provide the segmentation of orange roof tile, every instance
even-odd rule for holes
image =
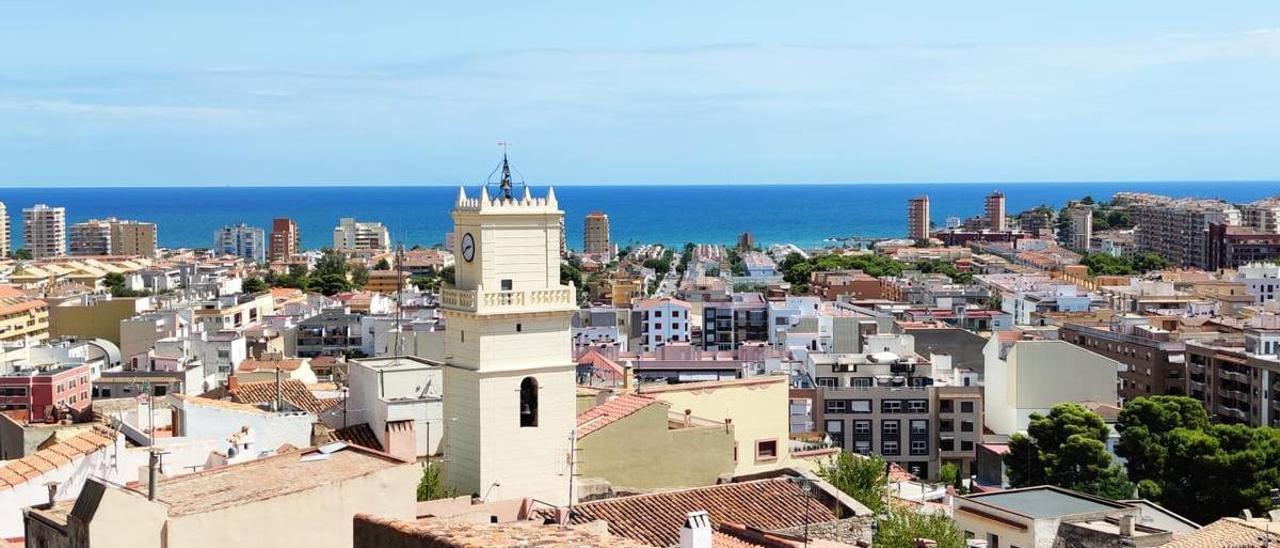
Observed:
[[[653,398],[634,394],[625,394],[584,411],[577,416],[577,435],[579,439],[631,414],[659,402]]]
[[[71,463],[73,459],[99,450],[113,443],[113,435],[98,426],[69,439],[16,460],[9,461],[0,467],[0,490],[8,489],[25,483],[46,473]]]
[[[368,423],[362,423],[331,431],[328,435],[329,441],[341,441],[365,447],[379,451],[383,451],[383,446],[378,440],[374,432]]]
[[[766,531],[785,529],[803,525],[807,519],[810,524],[829,522],[838,519],[832,509],[817,499],[807,497],[798,484],[789,478],[776,478],[674,491],[585,502],[575,506],[570,520],[574,525],[603,519],[612,534],[658,546],[670,546],[679,543],[679,532],[689,512],[700,510],[708,511],[714,525],[724,522],[740,523]]]
[[[272,380],[240,383],[235,391],[228,392],[225,386],[205,393],[202,397],[218,400],[229,397],[233,403],[254,405],[271,403],[276,401],[276,382]],[[281,396],[284,401],[297,408],[317,415],[332,405],[323,405],[306,386],[303,382],[293,379],[281,381]]]

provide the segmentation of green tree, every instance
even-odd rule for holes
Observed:
[[[456,490],[443,484],[442,477],[442,470],[440,465],[430,460],[428,460],[422,464],[422,475],[417,487],[417,501],[425,501],[456,497]]]
[[[317,261],[313,269],[312,275],[316,277],[322,277],[326,275],[333,274],[340,275],[345,278],[349,274],[350,266],[344,255],[331,249],[323,249],[320,257]]]
[[[243,281],[242,288],[243,292],[251,294],[267,291],[269,287],[267,283],[263,278],[257,276],[248,278]]]
[[[885,508],[886,482],[887,469],[885,460],[878,455],[863,456],[848,452],[840,452],[833,458],[819,464],[817,475],[838,489],[869,508],[874,512],[878,512]]]
[[[369,277],[369,269],[363,265],[356,265],[350,269],[350,277],[352,286],[357,288],[362,287],[367,284]]]
[[[126,281],[122,274],[115,272],[111,272],[104,275],[103,283],[106,288],[112,290],[121,289],[125,287]]]
[[[449,266],[441,269],[440,272],[440,277],[444,282],[449,284],[454,285],[456,281],[455,276],[455,266]]]
[[[583,288],[583,274],[580,269],[568,263],[561,263],[560,270],[560,284],[565,285],[572,283],[579,288]]]
[[[917,539],[927,539],[934,540],[939,548],[964,548],[966,541],[964,534],[957,527],[954,521],[942,514],[922,513],[905,508],[892,507],[876,518],[876,529],[872,544],[877,547],[894,548],[914,548],[917,544]]]
[[[1011,484],[1020,487],[1046,483],[1107,497],[1126,497],[1133,489],[1120,466],[1114,462],[1106,447],[1108,428],[1097,414],[1076,403],[1063,403],[1054,406],[1047,417],[1033,412],[1026,434],[1016,433],[1009,439],[1009,452],[1004,458]]]
[[[960,472],[960,468],[953,463],[946,463],[939,469],[939,482],[953,487],[957,493],[963,494],[967,491],[963,482],[963,478]]]
[[[351,290],[351,282],[346,278],[338,274],[331,273],[318,276],[313,276],[308,279],[308,285],[324,295],[330,296]]]
[[[1125,459],[1129,477],[1135,481],[1150,480],[1158,482],[1166,477],[1165,463],[1168,457],[1169,435],[1179,427],[1205,431],[1209,426],[1209,416],[1200,400],[1182,396],[1164,396],[1138,397],[1129,402],[1117,417],[1116,429],[1121,437],[1116,449],[1117,454]]]
[[[15,260],[33,260],[33,255],[29,248],[20,248],[15,250],[10,253],[10,257]]]
[[[388,260],[384,257],[385,258],[380,258],[378,262],[374,265],[373,270],[383,271],[390,270],[391,266]]]

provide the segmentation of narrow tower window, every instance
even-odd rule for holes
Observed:
[[[532,377],[527,377],[522,380],[520,388],[520,427],[536,427],[538,424],[538,385],[536,380]]]

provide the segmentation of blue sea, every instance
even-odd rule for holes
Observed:
[[[732,243],[740,232],[749,231],[763,244],[789,242],[805,247],[821,247],[830,237],[891,237],[905,234],[907,198],[924,193],[930,196],[932,220],[941,227],[949,216],[965,217],[982,214],[982,197],[995,189],[1005,192],[1010,214],[1041,204],[1057,207],[1087,195],[1102,201],[1118,191],[1140,191],[1182,196],[1215,197],[1238,203],[1280,193],[1279,182],[1147,182],[1139,183],[993,183],[644,186],[562,186],[555,189],[566,218],[570,247],[581,248],[583,216],[595,209],[610,215],[613,239],[621,243],[643,242],[679,245],[687,241]],[[304,248],[330,246],[332,230],[341,217],[384,222],[395,239],[409,246],[437,244],[451,227],[449,215],[458,187],[429,186],[287,187],[0,188],[0,200],[8,206],[15,248],[22,246],[21,209],[39,203],[66,207],[69,223],[108,216],[157,222],[161,247],[210,247],[215,228],[242,222],[269,230],[272,217],[291,217],[299,224]],[[534,195],[542,195],[546,188],[534,185]],[[480,187],[472,185],[467,191],[474,196]]]

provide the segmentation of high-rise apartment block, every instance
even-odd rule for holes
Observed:
[[[989,229],[993,231],[1004,232],[1007,228],[1005,200],[1005,196],[1002,192],[996,191],[985,197],[984,206],[985,219]]]
[[[289,218],[275,218],[272,223],[268,258],[271,263],[285,262],[300,251],[300,235],[296,222]]]
[[[73,224],[70,228],[70,235],[69,250],[70,254],[79,256],[90,255],[109,255],[111,248],[111,224],[114,219],[100,220],[94,219]]]
[[[9,255],[10,251],[10,222],[6,205],[0,201],[0,257],[5,257]]]
[[[930,227],[930,205],[928,195],[922,195],[908,200],[908,213],[907,217],[908,225],[908,238],[918,241],[923,241],[929,239]]]
[[[85,256],[100,255],[124,255],[154,257],[157,247],[156,224],[136,221],[124,221],[113,218],[99,220],[93,219],[73,224],[70,229],[70,254]]]
[[[1069,233],[1068,244],[1072,249],[1084,251],[1089,251],[1092,234],[1093,210],[1088,207],[1074,207],[1069,210],[1069,220],[1068,227]]]
[[[1242,225],[1256,229],[1262,233],[1273,234],[1280,234],[1280,198],[1273,197],[1241,205]]]
[[[213,251],[219,255],[231,255],[240,257],[251,263],[260,263],[265,261],[265,232],[260,228],[242,224],[225,226],[215,232],[214,237]]]
[[[67,250],[66,235],[66,212],[64,207],[50,207],[44,204],[38,204],[23,210],[25,247],[31,252],[33,259],[56,257],[66,255]]]
[[[1240,226],[1241,212],[1230,204],[1217,200],[1193,199],[1174,199],[1169,197],[1143,194],[1126,193],[1123,197],[1131,203],[1131,215],[1136,223],[1134,244],[1137,252],[1153,252],[1163,257],[1175,266],[1209,267],[1208,250],[1209,229],[1211,224]]]
[[[114,222],[111,227],[111,255],[126,255],[133,256],[154,257],[157,250],[157,225],[153,223],[130,220]]]
[[[609,215],[599,211],[594,211],[586,216],[584,227],[584,253],[608,255],[611,251]]]
[[[390,251],[390,239],[388,230],[381,222],[358,222],[352,218],[342,218],[333,233],[333,249],[341,251],[370,251],[386,253]]]

